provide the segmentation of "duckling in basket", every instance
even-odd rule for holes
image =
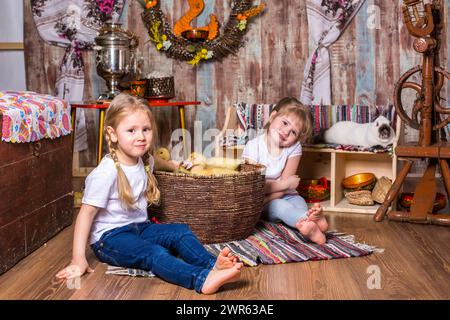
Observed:
[[[193,152],[187,159],[183,161],[180,167],[180,172],[188,174],[197,175],[218,175],[235,174],[241,162],[240,160],[225,158],[218,157],[214,157],[206,159],[203,155],[199,153]]]

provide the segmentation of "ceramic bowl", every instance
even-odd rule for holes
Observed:
[[[376,179],[375,175],[372,173],[358,173],[343,179],[342,184],[346,189],[356,189],[369,185],[375,181]]]
[[[192,30],[187,30],[182,32],[181,35],[184,38],[190,41],[195,42],[202,42],[207,40],[208,38],[209,32],[205,30],[195,29],[190,29]]]

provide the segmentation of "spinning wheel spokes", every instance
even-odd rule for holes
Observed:
[[[394,89],[394,103],[397,113],[404,122],[413,128],[419,130],[420,126],[420,121],[419,117],[423,109],[424,98],[422,85],[408,80],[417,73],[422,73],[422,66],[417,66],[412,68],[403,74],[397,83]],[[441,106],[441,99],[439,95],[440,88],[442,88],[445,78],[450,81],[450,73],[439,67],[434,68],[436,79],[436,88],[438,88],[435,100],[435,111],[437,114],[437,121],[432,128],[434,130],[438,130],[450,123],[450,108]],[[411,116],[409,116],[402,104],[401,94],[403,89],[411,89],[417,92],[417,97],[414,102],[414,105],[411,112]],[[448,115],[445,117],[440,117],[443,115]]]
[[[450,74],[442,68],[436,67],[440,65],[439,58],[440,38],[443,18],[440,0],[403,0],[402,10],[404,22],[410,34],[416,37],[413,44],[413,49],[422,55],[422,64],[407,71],[395,85],[394,94],[394,102],[397,113],[404,123],[411,127],[419,130],[419,138],[417,143],[406,143],[395,148],[396,155],[406,163],[398,174],[383,203],[378,209],[374,217],[374,221],[382,221],[390,206],[396,198],[408,174],[412,167],[413,161],[426,159],[428,163],[427,167],[415,189],[414,196],[414,203],[411,207],[409,212],[391,210],[388,217],[393,220],[423,223],[430,223],[450,226],[450,214],[432,214],[437,187],[435,171],[439,165],[447,195],[450,197],[450,144],[447,140],[443,127],[450,123],[450,108],[442,106],[440,94],[445,79],[450,80]],[[404,108],[402,102],[402,93],[403,89],[411,89],[417,92],[412,110],[407,112]],[[419,72],[421,76],[420,84],[409,79]],[[439,132],[443,133],[438,142]]]
[[[412,89],[416,91],[418,96],[414,103],[413,109],[419,109],[418,103],[419,104],[421,99],[420,96],[422,93],[422,86],[418,83],[407,81],[410,78],[415,74],[422,71],[421,66],[416,66],[404,73],[396,84],[394,90],[394,103],[397,113],[404,122],[411,127],[415,129],[419,129],[420,124],[415,116],[410,117],[403,106],[401,96],[402,90],[407,88]]]

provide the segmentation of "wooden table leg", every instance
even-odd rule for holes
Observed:
[[[374,216],[374,221],[379,222],[383,220],[390,205],[395,199],[407,175],[411,168],[413,162],[411,160],[407,160],[404,166],[398,175],[386,196],[385,200],[381,206],[379,207]]]
[[[98,165],[102,158],[103,142],[103,137],[104,123],[105,113],[105,109],[100,109],[99,124],[98,144],[97,159],[97,165]]]
[[[180,124],[182,131],[183,147],[183,151],[184,159],[187,159],[188,155],[187,144],[185,130],[186,130],[185,121],[185,110],[183,105],[179,105],[181,106],[178,106],[180,122]]]
[[[71,108],[71,117],[72,135],[72,153],[74,152],[74,148],[75,134],[76,116],[76,108],[72,107]]]

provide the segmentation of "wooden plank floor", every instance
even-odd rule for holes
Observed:
[[[165,282],[157,278],[136,278],[120,276],[106,275],[104,265],[98,262],[90,251],[88,258],[95,272],[81,278],[80,289],[69,289],[66,284],[55,279],[54,274],[70,261],[73,227],[67,228],[47,243],[0,277],[0,299],[162,299],[167,300],[188,299],[289,299],[293,300],[300,299],[450,299],[450,228],[446,227],[393,222],[374,223],[371,216],[367,215],[329,213],[328,218],[332,229],[354,235],[358,241],[377,246],[385,249],[383,253],[375,253],[365,257],[323,261],[297,263],[243,268],[241,281],[224,286],[217,294],[210,296],[199,295],[192,290],[188,290]],[[381,280],[381,289],[368,289],[368,278],[374,273],[367,273],[377,266],[380,270]]]

